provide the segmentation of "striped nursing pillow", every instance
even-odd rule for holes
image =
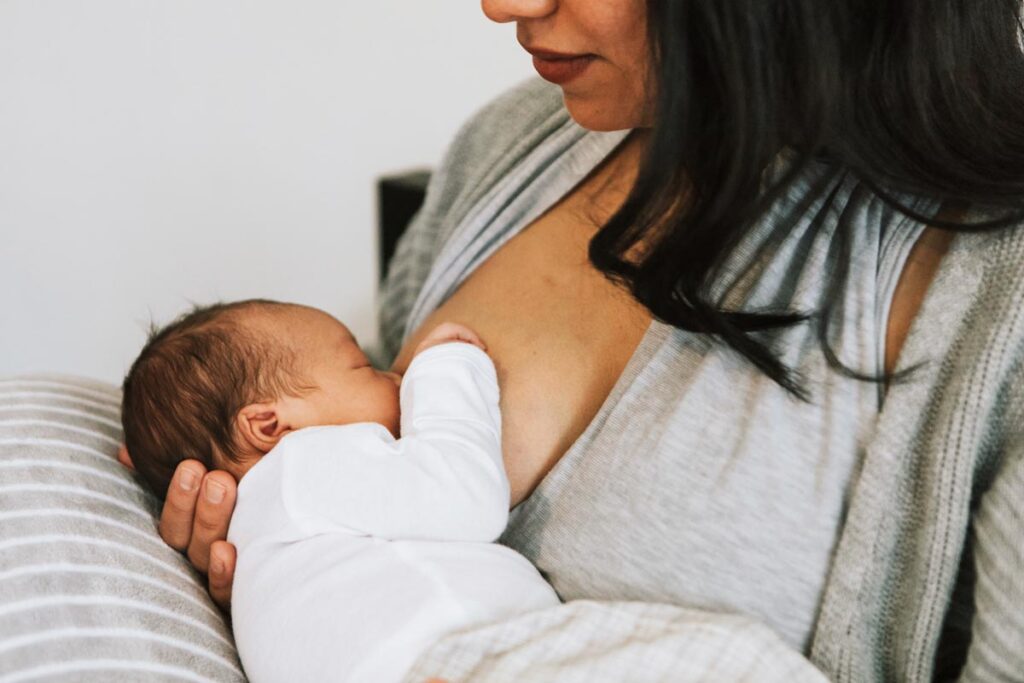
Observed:
[[[244,681],[229,627],[206,593],[203,582],[181,555],[163,543],[157,532],[158,501],[114,458],[121,439],[118,391],[110,385],[78,378],[39,376],[0,380],[0,683],[36,680],[112,681],[137,680]]]

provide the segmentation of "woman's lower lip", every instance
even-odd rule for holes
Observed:
[[[561,85],[566,83],[582,75],[596,58],[593,54],[579,57],[564,59],[544,59],[534,56],[533,65],[540,76],[550,82]]]

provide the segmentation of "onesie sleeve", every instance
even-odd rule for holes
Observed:
[[[400,389],[402,438],[393,441],[383,426],[369,423],[332,427],[310,427],[286,436],[276,448],[285,508],[294,521],[308,534],[340,530],[387,539],[470,541],[494,542],[507,524],[510,490],[502,459],[499,393],[494,365],[486,353],[469,344],[458,342],[434,346],[417,355],[409,367]]]

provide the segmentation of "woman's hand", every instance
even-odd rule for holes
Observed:
[[[413,356],[417,355],[428,348],[441,344],[451,342],[462,342],[469,343],[486,352],[486,346],[475,332],[466,326],[457,323],[445,322],[434,327],[415,349]]]
[[[159,532],[164,541],[175,549],[186,552],[189,560],[197,570],[208,575],[208,588],[212,598],[224,612],[229,612],[236,555],[235,547],[225,541],[236,497],[236,482],[227,472],[216,470],[209,472],[197,460],[185,460],[178,465],[169,487],[160,519]]]

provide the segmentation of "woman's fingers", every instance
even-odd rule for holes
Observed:
[[[208,572],[211,545],[216,541],[226,539],[229,524],[235,501],[236,483],[229,473],[218,470],[214,470],[206,474],[200,487],[200,493],[196,505],[194,521],[187,554],[190,561],[199,571]]]
[[[225,541],[218,540],[213,543],[210,550],[210,564],[208,576],[209,591],[213,599],[223,611],[229,612],[236,557],[236,551],[235,546]]]
[[[206,468],[197,460],[185,460],[179,464],[169,486],[162,511],[159,526],[159,533],[167,544],[180,551],[184,551],[190,544],[200,486],[203,477],[206,473]]]
[[[171,546],[180,551],[186,550],[190,562],[200,571],[208,573],[209,591],[214,601],[225,611],[229,611],[236,555],[235,547],[225,541],[236,497],[236,482],[229,473],[221,471],[207,472],[202,463],[194,460],[186,460],[179,464],[168,490],[159,525],[161,537]]]

